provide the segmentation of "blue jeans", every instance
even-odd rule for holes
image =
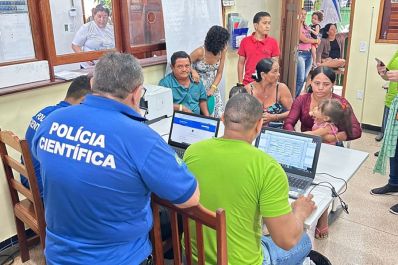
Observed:
[[[386,106],[384,107],[383,118],[381,132],[384,133],[387,122],[389,111],[389,107]]]
[[[277,246],[272,240],[270,236],[262,236],[261,241],[263,249],[264,257],[263,265],[295,265],[302,264],[305,258],[309,253],[311,251],[312,245],[311,241],[309,236],[304,232],[299,242],[291,249],[287,251]]]
[[[295,97],[297,97],[300,95],[302,88],[311,69],[312,63],[312,56],[311,51],[300,51],[299,49],[297,59],[297,65],[296,69],[297,73],[296,84],[296,92]]]
[[[398,186],[398,142],[397,140],[396,153],[395,151],[395,156],[390,158],[390,167],[389,184],[394,186]]]

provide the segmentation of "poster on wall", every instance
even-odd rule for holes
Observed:
[[[166,44],[167,50],[167,60],[166,75],[171,72],[170,65],[170,58],[173,53],[181,50],[186,52],[189,54],[198,47],[204,44],[206,34],[210,27],[214,25],[222,25],[222,12],[221,1],[207,0],[198,0],[194,1],[190,0],[162,0],[162,4],[164,19]],[[224,99],[224,80],[222,80],[218,88],[221,92],[221,95]]]
[[[176,51],[182,50],[187,52],[189,54],[196,48],[204,44],[204,39],[209,28],[214,25],[222,25],[222,15],[221,2],[212,0],[198,0],[194,1],[190,0],[162,0],[162,5],[164,17],[165,33],[167,51],[168,63],[170,60],[170,56]]]

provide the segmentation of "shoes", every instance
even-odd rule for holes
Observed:
[[[379,142],[380,141],[383,139],[384,135],[384,133],[380,132],[375,138],[375,140]]]
[[[398,204],[395,205],[390,208],[390,212],[394,214],[398,215]]]
[[[388,184],[384,186],[379,188],[372,189],[370,192],[370,194],[375,195],[383,195],[394,194],[398,194],[398,187]],[[398,210],[398,206],[396,205],[394,206],[397,206],[397,210]]]
[[[328,232],[328,226],[326,226],[320,229],[317,227],[316,226],[315,234],[315,238],[319,240],[323,240],[328,238],[329,233]]]
[[[374,153],[374,156],[378,157],[379,156],[379,152],[381,151],[378,151]]]

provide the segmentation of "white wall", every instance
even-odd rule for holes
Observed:
[[[385,62],[388,63],[394,53],[398,48],[397,44],[375,43],[378,19],[380,0],[356,0],[354,19],[349,62],[345,96],[353,106],[355,113],[362,123],[377,126],[381,126],[384,104],[385,91],[380,87],[386,82],[377,75],[375,57],[379,58]],[[365,42],[367,46],[366,52],[359,52],[360,42]],[[364,98],[359,98],[362,93]]]
[[[271,31],[270,35],[276,39],[279,43],[280,36],[282,4],[282,1],[276,0],[252,1],[236,0],[236,5],[232,7],[227,7],[225,16],[226,20],[228,17],[228,13],[238,13],[244,18],[248,20],[249,28],[249,34],[251,34],[254,30],[252,21],[255,14],[261,11],[266,11],[270,13],[272,18],[271,25]],[[226,96],[228,96],[230,88],[236,85],[238,81],[237,74],[237,65],[238,59],[237,50],[228,49],[228,51],[224,73],[226,82]],[[227,26],[227,21],[225,23]]]

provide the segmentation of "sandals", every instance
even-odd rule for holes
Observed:
[[[328,226],[326,226],[320,229],[317,227],[316,226],[315,233],[315,238],[319,240],[323,240],[328,238]]]

